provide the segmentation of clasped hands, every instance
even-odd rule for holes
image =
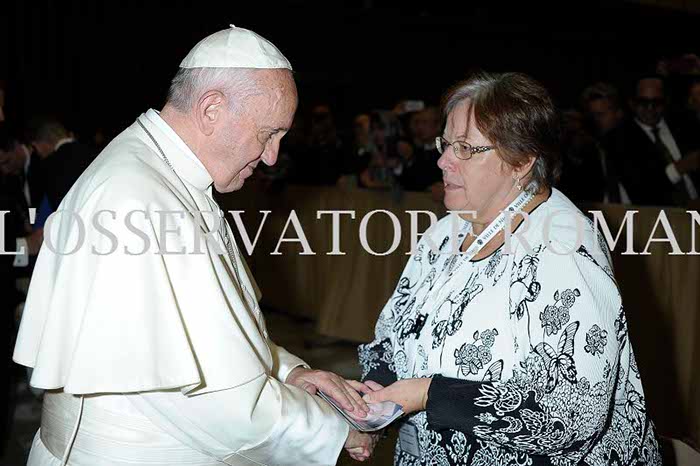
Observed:
[[[300,388],[314,395],[319,389],[331,397],[350,414],[361,419],[365,417],[369,411],[366,403],[376,403],[384,401],[391,401],[401,405],[405,413],[408,414],[425,409],[429,387],[432,379],[428,378],[400,380],[385,388],[379,384],[370,380],[363,383],[351,380],[347,380],[334,373],[300,367],[296,367],[287,378],[286,383]],[[358,461],[364,461],[370,458],[380,435],[376,433],[367,433],[351,430],[345,444],[345,449],[352,458]]]
[[[427,402],[429,388],[432,381],[431,377],[400,380],[386,387],[367,379],[364,384],[367,390],[361,392],[364,393],[363,400],[367,403],[377,403],[385,401],[391,401],[401,405],[405,414],[409,414],[420,411],[425,410]],[[351,457],[359,462],[370,458],[381,434],[375,432],[367,434],[352,431],[349,437],[345,447]],[[353,433],[357,435],[357,439],[353,439]]]

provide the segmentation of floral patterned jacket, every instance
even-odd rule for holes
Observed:
[[[471,227],[469,223],[447,215],[424,235],[378,320],[373,341],[359,348],[363,377],[387,385],[398,379],[433,377],[426,410],[405,419],[417,434],[418,452],[402,446],[402,437],[396,444],[395,465],[661,465],[655,430],[647,415],[643,389],[628,334],[625,315],[606,246],[590,221],[560,192],[554,189],[549,199],[534,210],[506,245],[484,259],[469,262],[452,253],[452,239],[460,243]]]

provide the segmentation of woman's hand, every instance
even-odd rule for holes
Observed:
[[[391,401],[403,406],[403,411],[407,414],[424,410],[426,406],[428,396],[428,392],[432,379],[430,378],[419,378],[413,379],[400,380],[385,388],[367,394],[362,398],[368,403],[375,403],[385,401]]]

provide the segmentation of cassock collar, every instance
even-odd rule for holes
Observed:
[[[177,134],[160,116],[157,111],[150,109],[138,118],[151,133],[167,156],[178,176],[185,180],[197,189],[201,191],[207,191],[214,181],[202,163],[185,143]],[[150,138],[145,134],[145,139],[150,142]],[[157,155],[162,158],[156,147]]]

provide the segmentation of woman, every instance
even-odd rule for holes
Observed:
[[[378,390],[366,396],[367,401],[389,400],[402,404],[408,415],[401,427],[395,454],[395,465],[554,465],[661,464],[653,425],[647,417],[641,382],[628,336],[621,300],[605,247],[589,221],[562,193],[551,187],[558,168],[556,109],[544,87],[523,74],[482,74],[456,85],[445,99],[446,129],[438,144],[445,187],[444,203],[449,211],[473,211],[443,218],[424,235],[376,324],[376,340],[359,348],[365,381]],[[512,209],[528,215],[514,215],[510,223],[501,211]]]

